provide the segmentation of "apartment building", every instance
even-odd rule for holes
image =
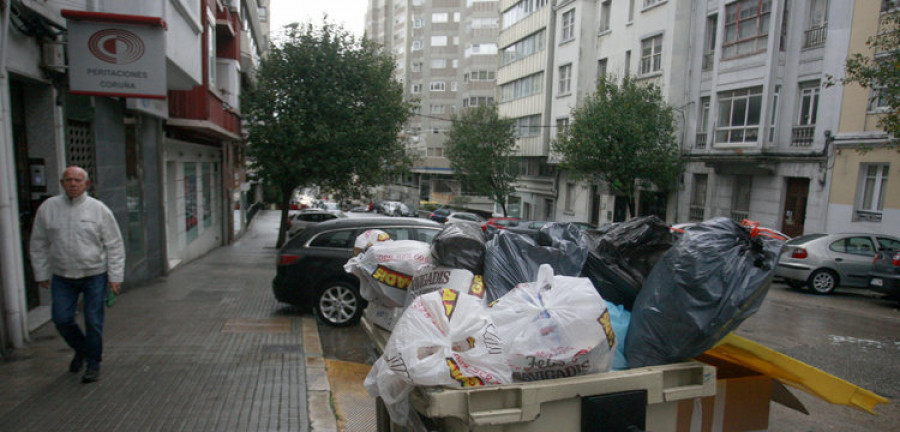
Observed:
[[[501,66],[498,72],[501,114],[518,119],[520,156],[537,160],[520,180],[516,201],[523,216],[539,218],[552,213],[555,220],[586,220],[596,224],[627,219],[624,202],[604,185],[578,184],[562,172],[554,173],[550,144],[559,130],[566,127],[572,109],[594,88],[599,73],[657,83],[675,113],[687,166],[681,186],[675,192],[640,191],[637,215],[657,214],[670,223],[704,220],[716,216],[750,218],[793,235],[825,229],[828,206],[828,136],[838,130],[841,89],[822,85],[829,77],[838,75],[844,66],[853,14],[877,12],[853,9],[854,2],[753,0],[662,0],[594,1],[505,0],[501,1],[502,27],[500,38]],[[541,168],[546,159],[551,167]]]
[[[831,138],[830,156],[827,182],[830,190],[825,228],[826,232],[871,232],[883,234],[895,234],[900,232],[900,195],[896,191],[900,190],[900,153],[894,148],[889,148],[890,137],[876,124],[888,108],[884,99],[878,97],[878,89],[873,90],[855,85],[841,86],[842,95],[839,107],[839,123]],[[878,0],[855,0],[850,11],[852,18],[849,44],[846,52],[848,56],[857,53],[877,58],[885,53],[875,52],[866,47],[866,41],[883,30],[882,20],[887,12],[897,12],[898,2]],[[836,71],[835,80],[843,77],[843,70]]]
[[[12,0],[0,2],[0,100],[9,116],[0,118],[0,305],[0,355],[27,342],[29,331],[49,320],[49,292],[38,289],[32,277],[27,248],[34,213],[45,198],[60,193],[59,176],[67,165],[80,165],[87,170],[93,183],[89,193],[106,203],[117,217],[126,245],[126,289],[164,274],[174,265],[234,239],[243,229],[241,193],[247,189],[243,166],[238,96],[242,86],[253,84],[253,66],[268,45],[267,30],[260,17],[265,15],[268,0],[170,0],[154,2],[131,0]]]
[[[452,175],[449,160],[444,157],[445,132],[451,126],[451,118],[459,109],[495,102],[497,39],[499,31],[498,0],[467,0],[463,2],[452,0],[370,0],[367,11],[367,36],[381,44],[395,56],[397,63],[398,77],[404,84],[405,97],[418,103],[418,109],[409,121],[405,135],[409,149],[417,156],[411,174],[386,187],[384,195],[386,199],[417,202],[421,199],[448,202],[466,194]],[[486,210],[492,209],[491,202],[482,197],[467,196],[468,205],[475,208],[482,207]]]

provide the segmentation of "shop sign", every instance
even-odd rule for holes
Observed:
[[[158,18],[76,11],[63,11],[63,15],[68,19],[68,48],[70,93],[84,95],[164,99],[167,93],[166,80],[165,27]]]

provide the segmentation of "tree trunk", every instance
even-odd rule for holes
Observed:
[[[289,215],[290,205],[290,201],[292,190],[286,192],[282,191],[281,218],[279,226],[279,232],[276,247],[280,249],[284,244],[286,240],[287,226]]]

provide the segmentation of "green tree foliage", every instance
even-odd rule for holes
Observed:
[[[846,73],[843,83],[856,83],[864,87],[878,90],[873,93],[873,97],[880,100],[879,106],[886,107],[886,111],[877,124],[893,137],[893,146],[897,145],[896,137],[900,137],[900,85],[900,11],[895,10],[881,14],[881,23],[877,34],[868,39],[866,45],[872,51],[865,55],[861,53],[855,53],[848,58],[846,64]]]
[[[395,61],[368,39],[358,40],[339,26],[331,25],[324,18],[321,26],[293,24],[284,28],[283,35],[260,63],[257,87],[242,94],[242,108],[248,131],[248,155],[252,164],[265,183],[279,187],[282,210],[278,247],[284,243],[291,192],[297,187],[318,185],[324,190],[340,191],[344,196],[356,195],[371,186],[384,183],[396,172],[407,168],[409,159],[398,136],[409,115],[410,105],[403,100],[402,85],[394,79]]]
[[[481,105],[476,107],[469,108],[454,116],[444,144],[444,154],[449,160],[455,175],[465,185],[467,190],[482,195],[490,197],[502,206],[504,217],[507,213],[506,199],[514,190],[513,186],[516,176],[516,161],[513,157],[515,150],[515,138],[513,130],[514,120],[499,117],[496,105]]]
[[[635,216],[635,198],[638,188],[655,188],[664,192],[671,190],[677,185],[677,180],[683,169],[676,137],[673,109],[665,103],[658,87],[652,84],[642,85],[629,78],[624,79],[621,85],[617,85],[613,80],[602,78],[598,84],[596,92],[588,96],[582,105],[573,110],[571,126],[560,133],[552,148],[562,156],[561,168],[568,170],[577,178],[591,182],[604,182],[615,192],[627,196],[630,214]]]

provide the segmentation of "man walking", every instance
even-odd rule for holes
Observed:
[[[102,355],[102,336],[105,312],[104,303],[107,285],[115,294],[119,294],[124,276],[125,254],[120,230],[112,212],[101,202],[89,196],[86,191],[90,184],[87,172],[80,167],[70,166],[63,173],[61,182],[65,192],[46,200],[39,208],[35,219],[30,242],[30,252],[35,279],[42,288],[50,287],[52,300],[52,319],[58,331],[75,353],[69,367],[70,372],[79,373],[86,360],[87,368],[81,382],[88,383],[98,381]],[[74,321],[78,298],[83,293],[85,332]]]

